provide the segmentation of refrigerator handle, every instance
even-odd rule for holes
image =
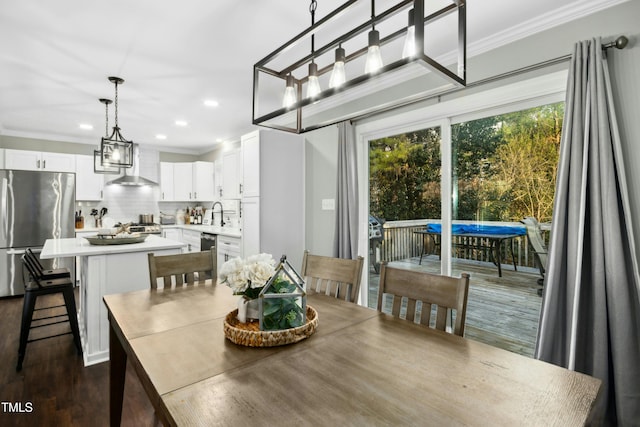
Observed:
[[[2,185],[0,205],[0,209],[2,214],[3,228],[3,235],[6,239],[8,232],[8,213],[7,209],[8,204],[7,200],[8,184],[7,178],[2,178]]]

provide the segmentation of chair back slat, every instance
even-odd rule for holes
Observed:
[[[540,270],[543,275],[545,271],[547,263],[548,251],[542,235],[542,231],[539,223],[535,217],[525,217],[521,222],[525,225],[527,232],[527,236],[532,248],[539,263]]]
[[[390,314],[396,317],[401,317],[404,310],[406,320],[415,321],[416,317],[417,302],[421,301],[420,316],[420,325],[430,326],[432,306],[436,306],[435,328],[441,330],[446,330],[447,314],[455,310],[455,321],[452,326],[454,333],[463,337],[466,317],[466,311],[469,283],[469,275],[464,273],[458,278],[433,274],[420,271],[390,267],[383,262],[380,273],[380,285],[378,295],[378,311],[385,311],[386,306],[384,303],[385,295],[393,298]]]
[[[352,302],[357,302],[364,259],[360,256],[356,259],[345,259],[314,255],[305,250],[304,254],[301,275],[305,280],[307,289]]]
[[[156,256],[152,253],[148,254],[150,280],[151,288],[157,288],[159,279],[165,288],[175,286],[179,287],[186,285],[190,285],[202,280],[207,276],[215,278],[217,274],[216,256],[215,247],[208,251],[195,252],[173,255]]]

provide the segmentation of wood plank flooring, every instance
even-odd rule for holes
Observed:
[[[452,275],[459,276],[463,271],[471,274],[465,333],[465,337],[530,357],[534,354],[541,304],[541,297],[537,294],[539,287],[537,281],[540,277],[536,270],[514,271],[512,265],[503,265],[502,277],[498,277],[497,268],[491,263],[457,261],[452,265]],[[402,268],[414,269],[436,273],[440,273],[440,263],[437,256],[425,256],[420,266],[418,257],[400,261],[391,262],[390,265]],[[376,304],[379,277],[371,267],[369,273],[369,306],[373,308]]]
[[[28,344],[22,371],[16,373],[16,366],[23,297],[0,298],[0,343],[2,350],[0,356],[0,426],[22,427],[49,426],[88,426],[97,427],[109,425],[108,408],[109,363],[105,362],[85,368],[81,356],[77,355],[71,335],[65,335]],[[122,426],[153,426],[157,423],[153,409],[133,369],[127,368]],[[62,298],[56,295],[38,298],[38,306],[48,306],[62,303]],[[40,328],[31,332],[46,336],[51,331]],[[68,323],[51,328],[69,330]],[[9,403],[15,408],[24,412],[10,412]],[[28,401],[33,409],[27,413]],[[44,310],[39,316],[47,314]]]

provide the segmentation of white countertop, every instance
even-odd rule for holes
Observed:
[[[233,227],[223,227],[211,225],[195,225],[178,224],[174,225],[162,225],[162,229],[178,228],[176,229],[192,230],[200,232],[204,232],[213,234],[226,236],[233,237],[241,237],[241,232],[239,228]]]
[[[176,224],[174,225],[161,225],[161,229],[179,229],[192,230],[200,232],[203,232],[231,237],[241,237],[241,232],[239,228],[233,227],[224,227],[209,225],[198,225]],[[75,233],[97,233],[99,229],[92,227],[86,227],[82,229],[75,229]]]
[[[80,237],[74,238],[52,239],[47,239],[40,255],[41,259],[47,259],[61,257],[84,256],[136,252],[150,252],[155,250],[170,249],[180,249],[187,244],[154,235],[149,235],[145,241],[141,243],[114,245],[92,245],[84,238]]]

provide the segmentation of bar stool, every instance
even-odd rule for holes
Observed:
[[[74,340],[78,355],[82,355],[82,350],[78,325],[73,283],[69,277],[47,278],[33,264],[33,260],[29,260],[29,255],[25,253],[22,257],[23,264],[29,272],[33,281],[25,281],[25,291],[22,316],[18,360],[16,370],[21,371],[26,351],[26,346],[30,342],[46,339],[69,334],[73,334]],[[67,332],[29,340],[29,333],[31,329],[59,324],[59,323],[70,322],[71,332]],[[37,297],[56,293],[62,293],[65,304],[35,309]],[[35,311],[59,308],[66,307],[66,314],[33,318]],[[32,326],[32,320],[48,320],[53,319],[48,323]],[[62,317],[67,319],[54,320]]]
[[[63,268],[51,269],[45,270],[39,259],[33,252],[30,248],[27,248],[25,252],[25,261],[30,264],[32,270],[36,272],[39,280],[46,280],[62,278],[70,278],[70,270],[67,268]]]

